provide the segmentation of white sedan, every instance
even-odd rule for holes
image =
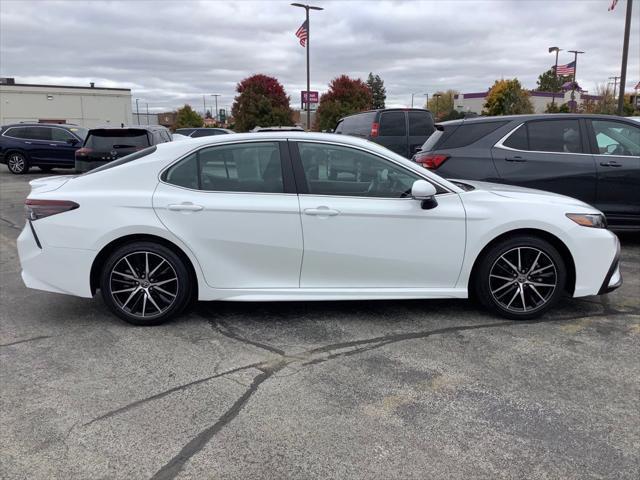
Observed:
[[[267,301],[464,298],[471,296],[496,313],[512,319],[531,319],[544,313],[564,294],[576,297],[605,293],[621,285],[618,238],[607,229],[602,213],[578,200],[541,191],[469,181],[452,183],[376,144],[348,136],[287,132],[226,135],[156,145],[77,177],[52,177],[31,181],[32,190],[26,201],[27,222],[18,240],[23,279],[27,287],[90,298],[100,289],[105,303],[119,316],[132,324],[157,324],[177,315],[192,300]]]

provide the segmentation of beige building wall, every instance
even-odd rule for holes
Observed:
[[[486,98],[482,97],[481,98],[477,97],[477,94],[471,94],[473,98],[465,98],[465,94],[459,94],[457,99],[454,99],[455,107],[458,110],[464,112],[473,112],[479,114],[482,112]],[[544,113],[548,106],[552,101],[552,96],[537,96],[534,91],[529,97],[534,107],[534,113]],[[564,103],[568,103],[571,99],[571,91],[561,93],[557,93],[555,97],[555,102],[558,106]],[[576,90],[575,95],[575,100],[579,106],[582,102],[581,93]]]
[[[132,124],[131,90],[127,89],[117,89],[81,87],[48,86],[17,84],[9,85],[0,85],[0,124],[4,124],[31,121],[37,122],[42,120],[57,121],[64,121],[86,127],[93,127],[103,125]]]

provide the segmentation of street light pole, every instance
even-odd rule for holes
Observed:
[[[149,110],[148,103],[146,103],[146,111],[147,125],[149,125]]]
[[[306,59],[307,81],[306,92],[307,100],[306,105],[307,115],[306,113],[307,121],[307,131],[311,130],[310,129],[310,84],[310,31],[309,10],[323,10],[323,8],[321,7],[312,6],[298,3],[293,3],[290,5],[297,7],[304,8],[306,15],[307,34],[306,43]]]
[[[555,52],[555,59],[554,74],[554,78],[557,82],[558,77],[557,73],[558,61],[558,55],[561,50],[560,48],[553,46],[555,47],[549,47],[548,51],[550,52],[548,53]],[[555,89],[553,89],[552,92],[552,105],[555,105]]]
[[[139,100],[140,99],[136,98],[136,109],[137,125],[140,125],[139,118],[139,103],[138,105]]]
[[[438,93],[434,94],[433,93],[433,97],[437,98],[436,99],[436,120],[439,113],[439,99],[442,95]]]
[[[209,96],[211,96],[215,98],[215,117],[216,123],[218,120],[218,97],[222,95],[220,94],[212,94]]]
[[[618,76],[608,77],[609,80],[613,80],[614,85],[613,88],[613,97],[615,100],[616,96],[616,92],[618,84],[618,80],[620,80],[620,77]],[[610,81],[609,84],[611,83]]]
[[[572,91],[571,95],[572,107],[571,107],[573,112],[575,113],[576,106],[575,101],[575,88],[576,84],[577,64],[577,60],[578,54],[582,54],[586,52],[582,51],[579,51],[573,50],[574,51],[569,51],[569,53],[574,53],[574,68],[572,84]]]
[[[627,64],[629,44],[630,27],[631,23],[632,6],[633,0],[627,0],[626,14],[623,47],[622,63],[620,77],[620,89],[618,97],[618,103],[617,114],[622,116],[624,103],[624,95],[626,79]]]

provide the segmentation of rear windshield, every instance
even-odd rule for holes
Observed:
[[[423,145],[421,150],[427,152],[425,151],[430,151],[434,149],[436,145],[444,135],[444,130],[436,129],[427,139]]]
[[[95,173],[113,168],[147,156],[153,153],[158,149],[155,145],[140,151],[130,154],[118,159],[105,164],[101,166],[91,170],[83,174],[82,176],[90,175]]]
[[[148,147],[150,144],[148,135],[146,130],[132,129],[115,130],[111,129],[103,130],[91,130],[88,135],[84,145],[85,147],[97,150],[104,150],[133,148]]]
[[[350,116],[340,121],[336,128],[335,133],[349,135],[366,138],[368,137],[371,131],[371,127],[375,120],[376,112],[369,112]]]

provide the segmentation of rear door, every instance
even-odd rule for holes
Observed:
[[[598,182],[597,189],[596,207],[606,213],[616,224],[623,225],[628,222],[636,225],[640,216],[640,127],[629,123],[606,119],[586,119],[589,135],[596,165]]]
[[[409,111],[408,113],[409,147],[408,158],[411,158],[422,146],[435,129],[433,120],[430,112],[424,111]]]
[[[406,158],[410,158],[409,152],[407,128],[407,116],[405,111],[383,111],[380,115],[378,137],[372,138],[373,141],[380,144],[398,154]]]
[[[228,144],[205,147],[189,155],[166,170],[154,193],[153,206],[163,224],[195,253],[208,285],[217,288],[231,289],[262,288],[298,288],[302,257],[302,228],[300,220],[298,199],[293,182],[286,142],[270,140]]]
[[[502,183],[549,191],[562,194],[579,199],[593,205],[596,203],[596,172],[595,161],[589,150],[586,134],[586,128],[582,121],[576,118],[556,118],[541,120],[531,120],[519,126],[498,142],[492,149],[492,156]]]

